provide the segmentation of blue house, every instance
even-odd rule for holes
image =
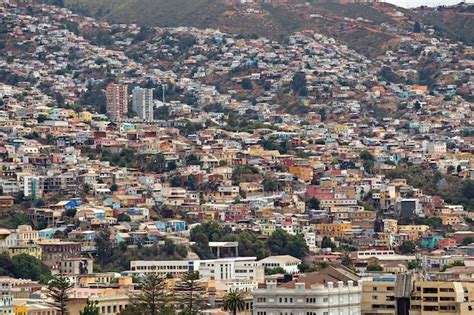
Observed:
[[[82,204],[82,200],[79,198],[73,198],[66,202],[66,204],[64,206],[65,209],[74,209],[81,205]]]
[[[48,228],[38,231],[38,235],[40,239],[51,239],[53,238],[55,233],[58,231],[64,232],[66,229],[66,227],[60,227],[56,228]]]
[[[159,232],[176,232],[185,231],[186,229],[186,225],[185,221],[179,220],[171,220],[167,221],[157,221],[155,224]]]
[[[431,250],[437,248],[438,248],[439,242],[440,240],[444,238],[443,236],[438,234],[434,234],[427,237],[423,237],[421,240],[421,246],[424,248]]]
[[[105,207],[111,207],[112,209],[116,209],[121,207],[121,203],[119,199],[115,197],[108,197],[110,198],[106,198],[103,203]]]

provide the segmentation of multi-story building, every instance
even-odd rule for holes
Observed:
[[[352,223],[348,222],[336,222],[332,223],[323,223],[315,225],[315,229],[318,235],[328,236],[329,237],[342,238],[347,235],[347,234],[351,229],[352,231]]]
[[[51,240],[43,240],[38,242],[38,245],[41,246],[43,255],[43,261],[49,266],[55,269],[58,268],[58,263],[64,261],[69,258],[78,258],[81,254],[81,244],[77,242],[70,242],[55,239]]]
[[[109,83],[106,89],[107,107],[106,105],[108,115],[110,116],[112,120],[120,120],[126,116],[128,111],[128,85],[124,84],[119,84]]]
[[[256,261],[256,257],[237,257],[235,258],[228,258],[205,260],[161,261],[131,261],[130,274],[136,274],[157,273],[165,276],[170,274],[177,277],[189,271],[199,271],[201,279],[208,280],[228,280],[232,279],[251,280],[258,280],[263,281],[263,269]]]
[[[8,248],[8,252],[11,257],[22,254],[26,254],[34,257],[40,260],[41,260],[42,256],[42,251],[40,246],[32,244],[28,244],[24,245],[12,246]]]
[[[11,278],[5,277],[1,278],[0,279],[0,315],[8,315],[13,314],[13,296],[11,295],[12,289],[12,283]]]
[[[410,315],[446,314],[457,315],[474,314],[474,283],[470,282],[455,282],[433,281],[420,281],[415,283],[414,291],[411,296],[410,311]]]
[[[93,271],[93,261],[89,258],[85,258],[80,257],[76,258],[68,258],[57,262],[58,271],[60,274],[67,275],[78,275],[91,274]]]
[[[270,256],[263,259],[258,262],[262,267],[270,269],[278,268],[282,268],[284,269],[286,273],[290,273],[290,274],[299,272],[298,265],[300,265],[302,261],[300,259],[293,257],[289,255],[281,255],[279,256]]]
[[[395,277],[380,277],[372,279],[372,281],[364,281],[362,285],[361,309],[362,315],[374,315],[378,314],[397,315],[397,303],[395,295],[395,288],[396,284]]]
[[[329,272],[319,272],[302,275],[295,280],[283,284],[279,286],[274,282],[267,282],[266,288],[256,290],[252,293],[253,297],[253,315],[322,315],[337,314],[358,315],[361,311],[361,285],[356,281],[350,280],[352,274],[345,276],[346,272],[331,272],[337,269],[330,267]]]
[[[133,89],[132,94],[132,107],[134,111],[138,116],[142,120],[153,120],[153,89],[141,88],[137,86]]]

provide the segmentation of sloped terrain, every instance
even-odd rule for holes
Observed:
[[[415,21],[432,24],[445,35],[457,39],[471,41],[474,33],[466,31],[473,28],[471,12],[462,12],[462,18],[458,18],[460,12],[448,13],[448,9],[439,19],[440,12],[430,10],[417,12],[406,10],[386,3],[377,3],[372,5],[356,4],[342,4],[332,1],[313,0],[311,3],[300,1],[283,4],[262,3],[258,4],[232,5],[221,0],[65,0],[65,5],[77,13],[88,15],[110,22],[136,23],[140,25],[166,27],[189,26],[201,28],[216,28],[222,31],[247,36],[263,36],[276,40],[284,41],[289,35],[297,31],[309,29],[334,37],[360,53],[373,57],[383,53],[398,42],[399,35],[411,31]],[[458,29],[466,30],[459,34]]]

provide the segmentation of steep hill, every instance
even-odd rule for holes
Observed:
[[[470,45],[474,45],[474,5],[458,5],[460,6],[446,7],[442,7],[435,9],[425,8],[417,10],[418,17],[419,15],[424,23],[433,26],[435,30],[439,35],[463,42]]]
[[[255,4],[237,4],[233,5],[223,0],[64,0],[67,7],[78,13],[92,16],[110,22],[136,23],[140,25],[165,27],[190,26],[201,28],[215,28],[227,32],[251,36],[257,35],[279,40],[283,40],[290,34],[301,30],[310,29],[336,38],[362,54],[372,57],[380,54],[398,43],[399,36],[413,29],[413,22],[422,18],[415,12],[402,9],[389,4],[379,3],[370,5],[358,4],[341,4],[333,1],[313,0],[309,2],[297,0],[288,3],[278,4],[261,3]],[[453,24],[462,23],[454,20]],[[444,32],[448,35],[453,32]],[[454,24],[453,28],[459,27]]]

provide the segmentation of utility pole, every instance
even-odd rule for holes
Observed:
[[[162,86],[162,101],[164,105],[165,103],[165,93],[167,86],[167,85],[163,83]]]

